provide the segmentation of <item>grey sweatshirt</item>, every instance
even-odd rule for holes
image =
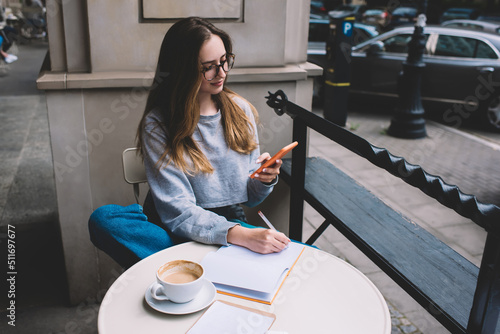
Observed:
[[[236,204],[242,204],[251,207],[260,203],[270,194],[276,182],[269,186],[247,176],[261,165],[255,162],[261,153],[258,148],[248,155],[235,152],[228,147],[225,141],[220,112],[214,115],[206,116],[201,115],[198,125],[193,137],[214,168],[214,172],[210,174],[201,173],[189,175],[179,170],[172,163],[158,171],[156,164],[163,152],[168,138],[163,126],[157,126],[163,122],[160,111],[155,109],[148,114],[143,135],[144,141],[144,160],[148,182],[155,205],[162,222],[170,231],[178,236],[205,243],[227,245],[227,231],[236,224],[206,209]],[[255,121],[249,105],[243,99],[235,97],[234,101],[241,107],[252,121],[252,126],[256,129]]]

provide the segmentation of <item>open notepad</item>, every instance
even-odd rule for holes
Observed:
[[[243,298],[268,304],[271,304],[284,281],[304,250],[304,245],[297,243],[291,242],[288,247],[279,253],[265,254],[265,255],[253,252],[246,248],[234,245],[227,246],[223,246],[216,251],[206,255],[202,262],[205,272],[206,278],[212,282],[220,293]]]
[[[264,334],[272,325],[276,318],[274,314],[242,306],[224,301],[217,300],[207,309],[192,327],[188,330],[187,334],[210,334],[233,333]]]

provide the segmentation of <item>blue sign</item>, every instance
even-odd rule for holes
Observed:
[[[352,35],[353,29],[353,23],[349,21],[343,21],[342,24],[342,30],[344,35],[348,37],[350,37]]]

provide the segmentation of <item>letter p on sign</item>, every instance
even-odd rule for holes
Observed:
[[[342,28],[344,35],[348,37],[352,35],[353,27],[353,23],[348,21],[344,21],[342,25]]]

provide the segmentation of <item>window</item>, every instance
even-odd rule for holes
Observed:
[[[386,52],[397,53],[407,53],[408,51],[408,43],[410,42],[412,34],[403,34],[399,35],[393,36],[383,41],[384,45],[384,51]]]
[[[435,53],[435,55],[442,56],[463,57],[467,57],[472,58],[474,55],[476,40],[469,38],[456,36],[440,35],[437,42]]]
[[[482,41],[478,41],[478,45],[477,50],[475,57],[475,58],[492,59],[497,59],[498,57],[497,55],[491,47]]]
[[[484,27],[480,25],[472,24],[464,24],[463,27],[468,29],[475,30],[483,31],[484,29]]]
[[[416,16],[417,12],[417,10],[416,8],[408,7],[397,7],[392,13],[392,15],[409,16]]]
[[[329,33],[329,21],[327,20],[310,20],[309,27],[309,33],[308,40],[311,41],[319,41],[324,42],[327,40]]]
[[[475,58],[498,59],[497,55],[491,47],[484,42],[472,38],[456,36],[440,35],[438,39],[434,55],[466,58]]]
[[[483,31],[485,29],[481,26],[476,24],[465,23],[458,22],[454,23],[445,25],[448,27],[452,27],[468,29],[475,30]]]
[[[384,50],[385,52],[396,53],[408,53],[408,45],[412,38],[412,34],[403,34],[399,35],[393,36],[383,41],[384,45]],[[425,44],[426,43],[429,36],[427,33],[425,36],[426,40]],[[427,49],[424,49],[424,53],[427,54]]]

